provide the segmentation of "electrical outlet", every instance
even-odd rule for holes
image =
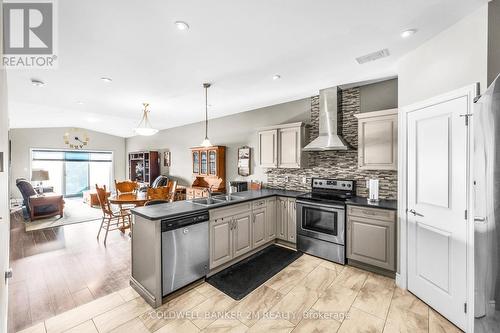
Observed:
[[[302,177],[302,182],[303,184],[307,184],[307,177]]]
[[[285,176],[284,179],[285,182],[289,182],[289,176]]]

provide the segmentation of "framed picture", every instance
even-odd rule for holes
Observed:
[[[250,160],[251,153],[251,149],[252,148],[245,146],[238,148],[238,174],[241,176],[248,176],[250,175],[250,171],[251,159]]]
[[[164,167],[170,167],[171,165],[171,155],[170,151],[166,151],[163,153],[164,161]]]

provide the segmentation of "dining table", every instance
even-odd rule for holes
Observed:
[[[108,199],[111,204],[118,205],[121,210],[123,205],[132,205],[136,207],[143,206],[148,201],[148,197],[146,192],[138,192],[124,193],[120,193],[112,194]],[[130,224],[127,224],[119,228],[123,232],[130,227]]]

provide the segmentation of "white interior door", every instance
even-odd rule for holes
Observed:
[[[466,307],[467,293],[467,218],[466,211],[468,207],[468,129],[464,115],[471,113],[473,102],[466,90],[461,90],[406,109],[407,115],[407,174],[408,268],[408,289],[460,328],[465,329],[467,325]]]
[[[8,141],[8,120],[6,94],[6,84],[5,71],[0,68],[0,332],[7,332],[7,296],[8,298],[7,282],[5,278],[5,274],[9,265],[9,256],[10,218],[8,197],[9,186],[8,165],[9,148]]]

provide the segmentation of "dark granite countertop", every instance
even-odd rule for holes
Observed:
[[[397,200],[379,200],[378,202],[374,203],[368,202],[367,198],[355,196],[355,197],[350,198],[346,203],[348,205],[364,206],[367,207],[392,210],[397,210]]]
[[[233,196],[241,198],[242,199],[229,202],[223,202],[207,206],[197,204],[187,200],[149,206],[139,207],[132,209],[132,213],[150,220],[157,220],[174,217],[188,213],[202,212],[211,209],[232,205],[258,199],[275,196],[279,196],[295,198],[305,192],[273,189],[262,189],[264,190],[253,191],[249,191],[234,193]]]

